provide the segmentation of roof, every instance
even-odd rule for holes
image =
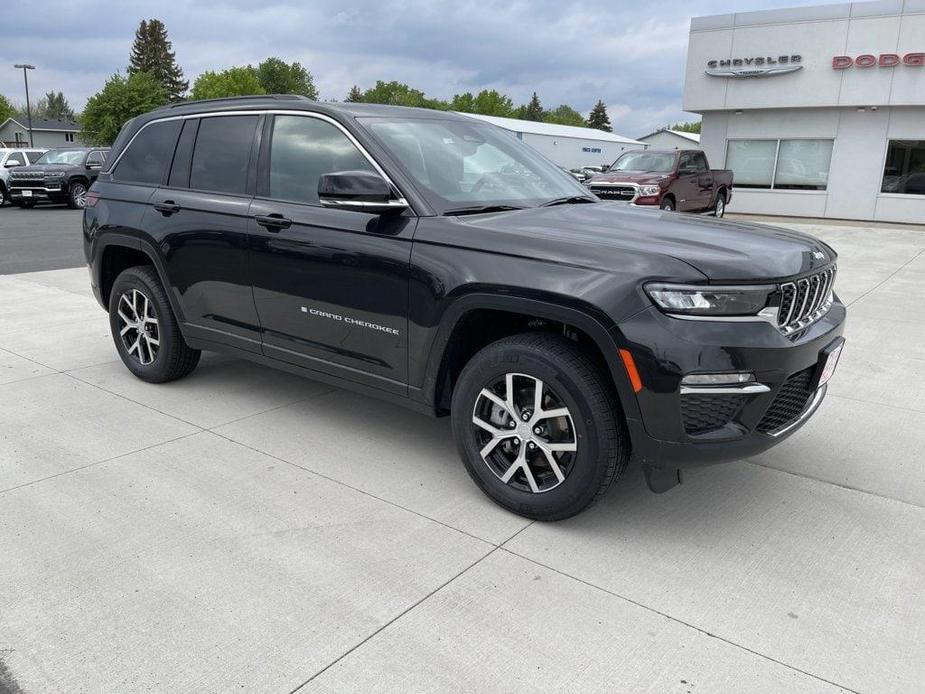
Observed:
[[[53,120],[32,117],[32,131],[39,131],[80,132],[80,125],[74,121],[59,119]],[[24,130],[28,130],[28,118],[16,118],[10,117],[0,125],[0,129],[12,121],[18,125]]]
[[[572,126],[549,123],[469,113],[457,113],[460,115],[484,121],[514,132],[602,141],[616,142],[622,144],[634,144],[643,145],[644,143],[609,132],[585,127]]]
[[[139,116],[144,121],[164,116],[164,110],[184,114],[202,112],[208,110],[260,110],[271,109],[308,110],[324,113],[334,112],[355,117],[370,116],[392,116],[439,119],[460,119],[457,115],[450,112],[431,109],[389,105],[347,102],[316,102],[299,95],[260,95],[186,101],[181,101],[164,106]]]
[[[665,132],[684,138],[698,144],[700,143],[700,134],[664,128],[638,138],[641,140],[645,140],[658,134]]]

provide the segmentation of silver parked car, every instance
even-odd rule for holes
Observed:
[[[18,166],[30,165],[36,162],[46,150],[41,148],[0,148],[0,206],[11,201],[9,193],[10,183],[10,171]]]

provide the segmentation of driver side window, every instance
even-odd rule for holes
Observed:
[[[102,152],[97,151],[93,151],[88,155],[86,163],[89,166],[101,166],[104,162],[104,156]]]
[[[285,115],[275,117],[270,149],[269,172],[269,196],[277,200],[318,205],[318,182],[321,175],[343,171],[363,171],[378,173],[372,165],[343,132],[331,123],[314,117]]]

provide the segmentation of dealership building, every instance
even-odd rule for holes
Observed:
[[[925,0],[882,0],[701,17],[692,19],[683,100],[684,110],[702,114],[701,146],[715,167],[731,168],[734,172],[735,192],[729,209],[736,212],[898,222],[925,223]]]

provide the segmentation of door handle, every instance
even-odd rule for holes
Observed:
[[[154,209],[160,212],[165,216],[169,216],[177,212],[182,208],[172,200],[168,200],[166,201],[153,204]]]
[[[268,215],[256,215],[254,218],[257,224],[268,229],[269,231],[276,232],[282,229],[286,229],[290,227],[292,223],[292,220],[282,216],[281,214],[275,213]]]

